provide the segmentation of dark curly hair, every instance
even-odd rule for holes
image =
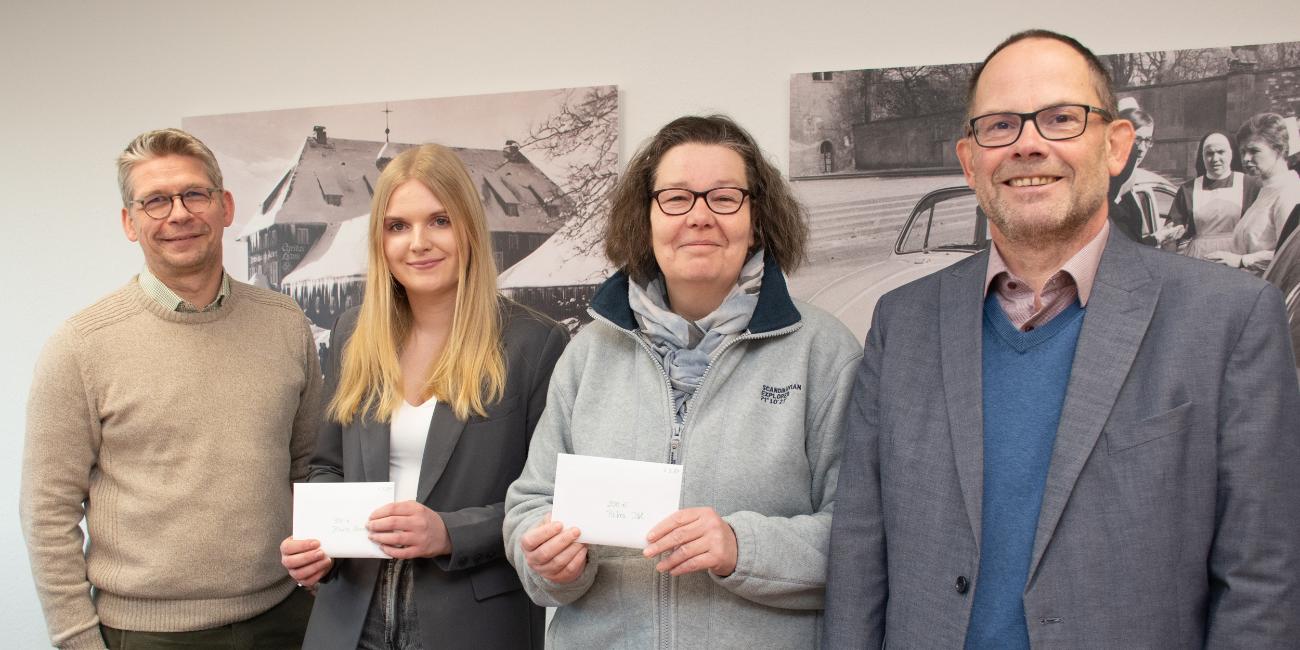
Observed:
[[[805,211],[795,199],[791,189],[774,165],[765,158],[750,134],[728,117],[720,115],[680,117],[664,126],[634,154],[613,192],[612,206],[605,233],[605,248],[607,257],[636,282],[643,284],[660,273],[651,242],[650,209],[657,167],[667,151],[681,144],[704,144],[725,146],[740,155],[746,167],[746,181],[751,192],[751,220],[755,247],[762,246],[770,259],[774,259],[783,272],[792,272],[805,260],[808,229]]]

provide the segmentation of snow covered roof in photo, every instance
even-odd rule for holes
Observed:
[[[328,136],[324,128],[318,127],[314,136],[306,138],[297,160],[261,202],[259,214],[253,217],[242,231],[241,239],[274,224],[300,223],[337,224],[369,211],[375,185],[382,169],[393,157],[417,144],[334,138]],[[530,161],[512,140],[501,149],[451,148],[466,166],[482,201],[489,229],[495,232],[552,233],[559,227],[558,215],[564,198],[558,185]]]

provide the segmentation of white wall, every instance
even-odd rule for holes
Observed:
[[[787,146],[789,73],[978,60],[1001,38],[1016,30],[1039,25],[1072,34],[1099,53],[1300,40],[1300,11],[1293,0],[1258,0],[1250,4],[1173,0],[1085,3],[862,1],[720,2],[578,2],[574,0],[429,2],[248,2],[9,0],[0,11],[0,202],[5,234],[0,239],[0,333],[6,342],[0,366],[0,646],[31,649],[45,645],[44,623],[34,594],[16,511],[26,396],[38,350],[57,323],[122,283],[141,265],[139,252],[121,235],[113,159],[130,138],[145,129],[180,125],[181,116],[599,84],[620,85],[625,155],[663,123],[680,114],[723,110],[748,127],[783,167]],[[237,206],[251,206],[255,197],[236,197]],[[220,567],[195,566],[194,571],[220,571]]]

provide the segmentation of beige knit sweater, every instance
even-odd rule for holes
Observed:
[[[170,313],[143,293],[134,281],[68,320],[47,343],[36,368],[28,406],[20,510],[34,575],[53,644],[65,648],[104,648],[98,625],[141,631],[186,631],[210,628],[253,617],[280,602],[295,586],[279,563],[278,543],[291,532],[292,481],[304,478],[317,427],[321,382],[317,353],[307,320],[287,296],[235,282],[220,309],[205,313]],[[91,543],[84,549],[80,522],[84,516]]]

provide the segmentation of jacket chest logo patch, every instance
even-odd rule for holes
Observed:
[[[802,391],[802,385],[797,383],[784,386],[775,387],[764,384],[761,391],[760,401],[765,403],[778,405],[785,403],[792,391]]]

